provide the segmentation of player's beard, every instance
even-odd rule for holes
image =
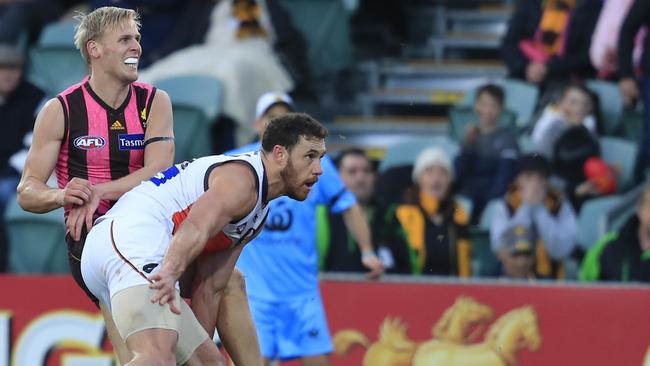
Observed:
[[[302,185],[297,182],[298,178],[297,177],[298,175],[294,168],[291,157],[289,158],[285,167],[280,173],[283,180],[287,186],[287,191],[286,195],[291,198],[295,200],[303,201],[307,196],[300,194],[299,189]]]

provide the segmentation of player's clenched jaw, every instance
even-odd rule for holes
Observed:
[[[286,193],[290,198],[301,201],[306,199],[313,186],[317,181],[322,172],[320,161],[326,150],[324,140],[315,138],[307,139],[301,136],[298,143],[294,146],[289,155],[286,165],[280,173],[286,185]]]

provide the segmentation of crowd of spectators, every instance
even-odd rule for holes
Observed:
[[[600,138],[605,134],[598,96],[584,82],[596,78],[617,82],[626,108],[650,105],[650,37],[645,37],[650,21],[650,1],[638,0],[517,0],[501,45],[502,57],[510,76],[541,88],[534,115],[524,126],[507,126],[499,124],[509,95],[495,82],[477,87],[473,107],[476,119],[465,126],[457,155],[433,145],[423,150],[409,165],[410,184],[397,191],[398,200],[387,200],[375,190],[383,177],[377,172],[377,164],[358,148],[339,152],[336,162],[342,180],[355,196],[369,221],[374,249],[389,273],[469,277],[475,275],[473,234],[483,221],[488,223],[491,252],[501,265],[492,275],[519,278],[562,278],[567,275],[564,267],[567,261],[583,262],[578,277],[583,280],[650,280],[648,191],[644,191],[635,214],[616,232],[607,235],[584,254],[577,246],[577,218],[586,201],[620,192],[620,168],[604,162]],[[310,90],[305,41],[278,0],[166,1],[125,0],[121,1],[11,1],[0,4],[0,119],[4,124],[0,154],[0,211],[12,196],[21,173],[9,161],[25,147],[37,111],[46,95],[24,77],[26,51],[37,38],[44,25],[79,7],[120,6],[140,9],[143,23],[141,73],[142,81],[153,82],[163,77],[201,73],[221,80],[225,90],[223,113],[214,131],[217,153],[254,140],[254,104],[267,91],[287,92]],[[318,239],[321,271],[364,272],[361,255],[340,214],[324,208],[318,215]],[[635,184],[643,184],[650,161],[650,108],[644,108],[644,130],[636,157]],[[534,145],[533,151],[520,145],[522,135]],[[51,12],[33,11],[36,6],[48,6]]]

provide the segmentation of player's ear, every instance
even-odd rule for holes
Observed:
[[[284,168],[288,162],[289,156],[288,150],[283,146],[279,145],[275,145],[273,149],[273,156],[276,162],[280,167]]]
[[[86,49],[88,54],[90,58],[95,58],[99,57],[99,45],[96,41],[91,39],[86,44]]]

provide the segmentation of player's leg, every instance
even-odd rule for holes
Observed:
[[[226,366],[226,360],[198,321],[187,304],[183,300],[181,303],[181,325],[176,353],[177,363],[189,366]]]
[[[246,292],[244,277],[240,271],[235,268],[221,296],[217,321],[217,326],[221,341],[236,365],[259,365],[260,348],[252,318]]]
[[[105,323],[108,336],[113,348],[113,351],[118,359],[118,365],[125,365],[132,357],[132,355],[126,346],[115,327],[112,315],[107,305],[97,299],[86,286],[81,273],[81,263],[80,259],[82,255],[83,249],[88,233],[84,224],[82,231],[80,240],[74,240],[69,233],[65,239],[68,246],[68,257],[71,274],[76,283],[99,308],[103,317]]]
[[[118,359],[118,365],[124,365],[131,360],[133,356],[127,347],[126,344],[121,337],[117,329],[113,320],[112,315],[109,309],[106,305],[99,301],[99,307],[105,323],[106,329],[108,336],[113,348],[113,352],[114,352]]]
[[[176,360],[174,351],[178,337],[178,332],[168,329],[146,329],[133,334],[127,338],[126,343],[128,348],[134,353],[134,358],[124,366],[149,366],[153,365],[160,366],[176,366]]]
[[[113,295],[112,306],[115,314],[116,326],[121,336],[125,337],[127,346],[134,354],[132,361],[126,365],[168,365],[171,359],[171,365],[181,364],[191,366],[225,366],[225,360],[214,343],[208,337],[207,333],[197,321],[188,305],[184,301],[176,299],[178,305],[181,310],[180,316],[172,313],[168,306],[162,306],[148,301],[155,295],[155,290],[148,289],[148,285],[129,287]],[[173,331],[172,338],[166,336],[170,333],[161,331]]]
[[[250,297],[248,301],[251,313],[262,354],[265,366],[276,365],[272,362],[278,357],[278,323],[280,323],[285,311],[281,303],[267,301]]]
[[[236,261],[243,247],[243,245],[222,251],[202,254],[196,261],[194,278],[191,287],[191,302],[192,310],[200,323],[210,336],[212,336],[216,325],[219,329],[219,334],[226,349],[237,366],[261,365],[261,358],[257,339],[248,308],[243,280],[240,274],[232,275]]]
[[[107,220],[96,224],[87,237],[80,267],[83,282],[100,303],[108,305],[120,337],[125,340],[126,346],[134,357],[125,365],[175,365],[176,359],[174,352],[179,333],[180,317],[172,312],[169,306],[160,306],[150,301],[155,291],[150,289],[145,273],[141,272],[142,265],[130,251],[142,244],[132,238],[129,225],[117,226],[124,231],[113,230],[114,221]],[[148,258],[158,257],[161,262],[164,253],[145,253]],[[124,245],[115,245],[116,240]],[[159,248],[155,244],[151,248]],[[132,237],[147,237],[136,235]]]
[[[280,355],[281,359],[286,359],[298,357],[302,359],[302,364],[306,366],[329,366],[329,355],[333,348],[323,306],[319,294],[316,292],[315,294],[288,301],[286,305],[288,308],[288,315],[282,320],[284,321],[279,343],[280,347]]]
[[[125,365],[176,365],[176,355],[178,339],[181,332],[182,316],[172,313],[169,305],[161,306],[157,303],[153,303],[149,300],[154,296],[155,290],[150,289],[148,283],[144,283],[119,290],[111,297],[111,308],[115,324],[120,336],[124,339],[127,347],[133,355],[131,361]],[[180,306],[179,295],[174,301]],[[131,278],[130,282],[135,282],[137,278]]]

